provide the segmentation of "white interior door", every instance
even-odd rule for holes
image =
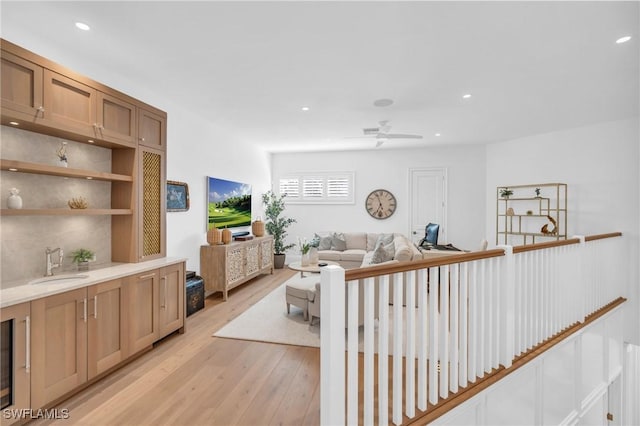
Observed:
[[[416,243],[425,236],[425,227],[429,222],[440,224],[438,243],[443,244],[448,242],[446,231],[446,169],[442,168],[425,168],[423,169],[410,169],[410,178],[410,228],[409,233],[413,242]]]

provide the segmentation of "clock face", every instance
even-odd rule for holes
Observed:
[[[395,211],[397,204],[395,197],[391,192],[383,189],[378,189],[370,193],[366,199],[366,210],[371,216],[377,219],[385,219],[391,216]]]

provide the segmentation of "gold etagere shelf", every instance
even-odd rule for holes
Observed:
[[[536,238],[545,240],[552,239],[558,240],[567,238],[567,185],[563,183],[545,183],[541,184],[502,186],[497,187],[496,196],[496,244],[513,244],[519,241],[509,236],[522,237],[522,245],[536,243]]]

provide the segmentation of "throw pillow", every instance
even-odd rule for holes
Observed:
[[[331,249],[333,250],[342,251],[346,250],[347,246],[346,245],[346,241],[343,233],[334,233],[332,237],[332,244]]]
[[[386,246],[393,242],[394,238],[394,234],[379,234],[376,244],[376,248],[378,244],[382,244]]]
[[[316,233],[315,236],[319,241],[318,250],[330,250],[332,245],[332,237],[331,235],[327,235],[321,236]]]
[[[371,264],[377,264],[392,260],[393,260],[394,256],[394,252],[395,250],[393,242],[392,242],[386,246],[379,242],[373,253],[371,260]]]

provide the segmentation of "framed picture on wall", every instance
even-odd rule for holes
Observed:
[[[173,181],[167,181],[166,200],[166,207],[168,212],[177,212],[189,210],[189,197],[188,184],[183,182]]]

